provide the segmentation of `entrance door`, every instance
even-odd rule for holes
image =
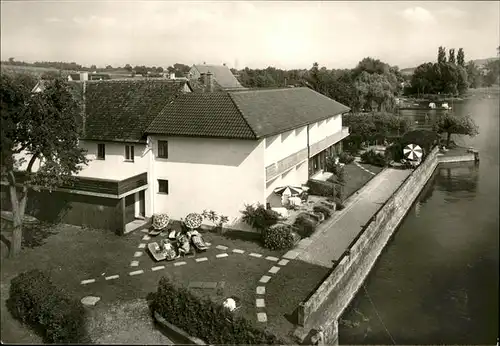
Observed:
[[[125,223],[127,223],[131,222],[135,220],[135,196],[136,195],[132,194],[130,195],[125,197],[125,212],[124,210],[125,216]]]

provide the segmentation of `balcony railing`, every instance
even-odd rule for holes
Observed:
[[[348,136],[349,136],[349,128],[345,126],[343,126],[341,130],[341,131],[334,133],[334,134],[327,137],[322,140],[311,145],[310,144],[309,157],[313,157],[314,156],[320,152],[335,144]]]
[[[305,148],[281,160],[266,167],[266,182],[278,176],[289,169],[295,166],[299,163],[307,159],[307,148]]]

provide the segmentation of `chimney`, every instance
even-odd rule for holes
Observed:
[[[89,79],[88,76],[88,72],[80,72],[80,80],[83,81],[87,81]]]
[[[208,73],[206,75],[206,82],[205,86],[207,86],[209,92],[213,92],[213,75],[209,70]]]

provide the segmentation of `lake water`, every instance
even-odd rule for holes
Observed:
[[[476,97],[453,104],[453,112],[460,114],[470,114],[479,126],[480,134],[474,138],[458,137],[453,139],[459,144],[476,148],[480,153],[480,164],[453,164],[438,168],[380,257],[365,283],[342,317],[339,327],[339,344],[496,344],[498,339],[499,237],[499,101],[498,94],[490,98]],[[412,117],[414,121],[425,122],[425,111],[401,115]]]

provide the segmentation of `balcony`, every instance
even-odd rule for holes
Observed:
[[[289,169],[295,166],[301,162],[307,159],[307,147],[281,160],[266,167],[266,182],[278,176]]]
[[[322,140],[311,145],[310,144],[309,151],[309,158],[313,157],[314,156],[322,151],[335,144],[342,140],[348,136],[349,136],[349,127],[343,125],[341,131],[334,133],[334,134],[327,137]]]

